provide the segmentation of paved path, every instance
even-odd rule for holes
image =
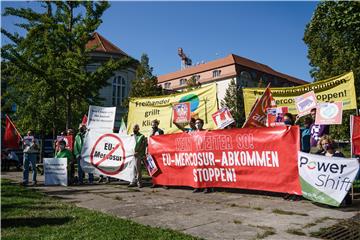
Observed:
[[[296,202],[285,201],[281,197],[261,195],[254,193],[250,194],[239,191],[233,192],[217,192],[209,194],[194,193],[190,190],[184,189],[143,188],[128,188],[126,183],[116,182],[109,184],[100,184],[64,187],[48,187],[43,185],[44,177],[39,175],[38,186],[32,187],[64,201],[71,202],[78,206],[99,211],[117,216],[126,219],[130,219],[141,224],[173,229],[206,239],[253,239],[260,238],[270,230],[274,230],[275,234],[267,236],[266,239],[314,239],[309,237],[310,232],[315,231],[323,227],[330,226],[342,219],[347,219],[359,213],[360,209],[360,200],[356,201],[351,207],[343,208],[329,208],[325,206],[316,205],[304,200]],[[3,172],[1,177],[20,182],[22,172]],[[288,229],[299,229],[309,236],[301,236],[287,233]],[[288,211],[288,214],[281,213],[277,210]]]

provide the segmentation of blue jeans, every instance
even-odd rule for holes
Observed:
[[[78,177],[79,183],[81,183],[82,185],[83,181],[83,173],[80,163],[80,158],[77,159],[78,171]],[[89,182],[89,183],[93,183],[94,177],[95,176],[91,173],[88,174]]]
[[[26,184],[28,183],[29,171],[29,164],[31,164],[32,170],[32,182],[35,183],[36,181],[37,170],[36,169],[36,162],[37,154],[35,153],[24,153],[23,158],[23,183]]]

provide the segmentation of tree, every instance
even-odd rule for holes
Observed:
[[[89,54],[93,49],[85,48],[93,34],[102,22],[101,17],[104,12],[110,5],[106,2],[46,1],[42,2],[43,12],[36,12],[29,8],[5,8],[4,15],[21,17],[23,23],[15,24],[27,32],[24,36],[1,29],[2,33],[13,42],[2,47],[2,55],[6,63],[2,73],[8,81],[9,89],[6,93],[11,100],[17,104],[18,108],[17,116],[19,125],[27,129],[46,129],[48,134],[51,129],[68,128],[77,124],[86,110],[89,104],[100,104],[99,90],[108,84],[107,80],[112,76],[114,71],[129,67],[135,60],[128,58],[117,60],[111,59],[105,62],[93,72],[87,71],[87,67],[93,61]]]
[[[236,127],[241,127],[244,123],[246,119],[245,120],[244,104],[242,90],[242,88],[237,86],[234,79],[232,79],[225,93],[225,97],[224,98],[221,102],[221,106],[224,107],[228,107],[236,123]]]
[[[201,83],[199,82],[195,76],[191,76],[191,78],[189,78],[186,82],[186,91],[191,91],[193,90],[201,87]]]
[[[310,72],[315,81],[324,79],[345,73],[351,70],[354,72],[355,80],[355,85],[357,97],[357,105],[360,106],[360,26],[360,3],[349,1],[324,1],[319,3],[310,22],[306,27],[303,40],[308,45],[308,57],[312,68]],[[335,138],[349,139],[349,114],[355,112],[351,111],[345,111],[343,116],[344,124],[331,128],[331,133]]]
[[[153,75],[153,68],[149,64],[149,58],[147,54],[143,53],[141,57],[140,64],[137,65],[136,74],[135,78],[132,82],[130,91],[128,99],[125,99],[123,104],[128,110],[129,106],[129,98],[143,97],[158,96],[163,95],[163,91],[161,85],[158,85],[157,77]],[[123,117],[127,120],[128,111]]]
[[[149,59],[148,55],[144,53],[141,57],[140,63],[137,67],[136,72],[136,76],[134,80],[132,82],[132,86],[130,92],[129,97],[142,97],[157,96],[162,95],[162,88],[158,83],[157,77],[153,75],[153,69],[149,64]]]

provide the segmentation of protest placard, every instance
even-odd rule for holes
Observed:
[[[352,154],[356,155],[360,155],[360,116],[355,116],[351,115],[350,118],[350,128],[351,140]]]
[[[342,124],[342,112],[343,106],[342,102],[336,102],[334,103],[319,103],[317,106],[316,116],[315,120],[315,124],[322,125]]]
[[[293,114],[298,113],[295,105],[295,98],[313,90],[316,96],[317,102],[343,102],[344,110],[357,109],[355,87],[355,81],[353,72],[349,72],[345,74],[324,80],[302,85],[291,87],[272,87],[271,89],[272,95],[278,107],[285,106],[289,107],[289,112]],[[243,91],[244,99],[245,115],[249,115],[254,104],[259,97],[263,95],[265,88],[244,88]]]
[[[65,158],[44,158],[44,169],[45,181],[45,185],[58,185],[67,186],[68,184],[67,159]]]
[[[299,116],[303,116],[309,114],[311,110],[311,109],[316,108],[317,103],[316,96],[314,92],[315,91],[311,91],[309,92],[297,97],[295,97],[295,105]]]
[[[229,188],[239,188],[298,194],[302,194],[298,176],[297,161],[297,153],[300,147],[298,126],[280,126],[271,128],[239,128],[209,131],[199,131],[187,133],[178,133],[169,135],[153,136],[149,138],[148,150],[154,159],[160,172],[153,177],[153,183],[166,186],[190,186],[196,188],[218,187]]]
[[[228,108],[227,107],[223,107],[212,115],[212,117],[214,121],[217,126],[218,129],[222,129],[235,122],[235,121],[232,116]]]
[[[298,152],[298,164],[302,193],[304,197],[313,201],[334,206],[339,206],[348,192],[359,169],[359,163],[357,159],[352,159],[336,157],[329,157],[301,152]]]
[[[87,128],[90,129],[101,129],[113,131],[115,119],[116,111],[116,107],[105,107],[89,105],[89,109],[87,123]]]
[[[144,161],[145,165],[150,176],[152,176],[156,174],[158,170],[158,166],[157,168],[156,163],[153,158],[149,153]]]
[[[204,129],[216,129],[216,125],[212,120],[211,115],[217,111],[217,89],[216,84],[210,84],[193,90],[185,92],[168,95],[139,98],[131,98],[129,104],[129,110],[127,124],[127,128],[128,132],[131,132],[135,124],[139,124],[141,133],[147,136],[151,134],[152,130],[151,122],[156,119],[160,122],[159,127],[163,130],[165,134],[174,133],[180,131],[173,121],[173,108],[174,104],[186,102],[190,102],[191,117],[196,118],[200,118],[204,120]]]
[[[268,108],[267,111],[267,126],[273,127],[276,126],[284,126],[285,124],[283,121],[284,114],[288,112],[288,107],[280,107],[276,108]]]
[[[103,175],[112,177],[127,181],[133,181],[134,177],[135,160],[134,156],[135,138],[134,136],[122,135],[110,132],[108,133],[100,132],[93,130],[87,133],[85,137],[82,153],[81,166],[84,172],[90,173],[94,173],[98,175]]]
[[[190,122],[191,117],[190,102],[184,102],[182,103],[174,104],[173,109],[174,122],[177,123],[181,124]]]

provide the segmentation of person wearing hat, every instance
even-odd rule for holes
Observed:
[[[84,124],[80,124],[79,127],[79,131],[76,136],[75,138],[74,149],[74,154],[77,161],[78,169],[78,182],[79,184],[83,184],[83,178],[84,178],[82,169],[80,164],[81,160],[81,154],[84,141],[84,139],[86,131],[86,125]],[[94,175],[91,173],[88,174],[89,180],[89,184],[93,184]]]
[[[66,143],[64,140],[60,140],[62,141],[59,141],[59,151],[56,153],[55,158],[66,158],[67,160],[67,165],[68,181],[68,185],[72,184],[74,176],[73,175],[72,170],[71,172],[72,167],[71,167],[74,163],[74,158],[73,154],[70,150],[66,149]]]

